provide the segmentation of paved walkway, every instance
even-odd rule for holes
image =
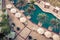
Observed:
[[[16,18],[15,15],[10,12],[11,11],[7,9],[8,13],[8,14],[12,20],[15,24],[16,26],[15,25],[14,29],[16,32],[16,36],[15,40],[28,40],[28,35],[30,35],[35,39],[36,38],[38,40],[52,40],[50,39],[49,39],[44,36],[37,33],[36,31],[39,27],[31,22],[31,21],[27,19],[28,23],[27,27],[26,25],[25,27],[24,24],[19,21],[20,20]],[[9,0],[4,1],[6,2],[6,4],[10,3],[11,4],[9,1]],[[16,31],[18,30],[15,28],[19,27],[20,29],[20,31]],[[19,13],[20,11],[16,8]],[[23,13],[21,14],[25,17]],[[12,4],[14,7],[14,8],[16,7]]]

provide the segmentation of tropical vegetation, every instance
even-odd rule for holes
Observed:
[[[53,18],[50,20],[48,20],[48,16],[46,14],[40,13],[39,14],[37,18],[39,22],[43,24],[44,23],[48,23],[49,25],[52,29],[53,32],[53,29],[56,33],[57,29],[59,33],[60,29],[60,20],[59,19],[55,19]]]
[[[25,11],[29,13],[30,15],[31,13],[35,8],[33,4],[29,4],[29,6]]]
[[[33,4],[29,4],[29,8],[32,10],[35,10],[35,8]]]
[[[28,12],[27,15],[30,15],[32,10],[28,8],[24,11]]]
[[[52,19],[50,22],[52,27],[54,27],[58,29],[60,28],[60,21],[57,19]]]
[[[52,19],[51,22],[52,26],[57,26],[59,22],[57,19]]]
[[[39,22],[43,23],[48,21],[48,16],[45,14],[41,13],[40,15],[40,12],[37,19],[39,20]]]
[[[37,19],[38,21],[42,23],[49,23],[47,25],[49,24],[49,26],[52,26],[53,28],[55,27],[55,28],[60,28],[60,21],[56,18],[55,19],[49,19],[49,17],[45,13],[40,13],[38,14]],[[33,14],[32,11],[34,11],[35,10],[34,3],[36,2],[34,0],[30,0],[31,3],[30,2],[28,8],[25,10],[26,13],[24,14],[28,16],[29,15],[29,16]],[[60,4],[60,1],[59,0],[57,1],[57,0],[43,0],[47,2],[50,2],[52,5],[54,5],[54,6],[59,6],[60,7],[59,3]],[[23,7],[23,5],[25,5],[27,2],[24,1],[24,0],[19,0],[17,1],[16,5],[20,5],[19,7]],[[50,25],[51,24],[51,25]]]
[[[0,37],[2,40],[5,36],[6,35],[10,33],[10,28],[8,22],[7,15],[3,14],[2,14],[1,18],[2,16],[2,21],[0,23],[0,27],[2,28],[0,33],[1,37]]]
[[[18,1],[14,4],[17,6],[22,7],[25,5],[26,5],[27,2],[24,0],[16,0]]]

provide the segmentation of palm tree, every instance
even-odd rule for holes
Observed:
[[[59,21],[58,26],[60,29],[60,23]]]
[[[23,6],[25,6],[27,2],[24,0],[17,0],[16,4],[14,5],[18,8],[22,7],[23,10]]]
[[[48,18],[46,14],[40,14],[40,12],[37,19],[40,20],[38,21],[42,23],[47,22],[47,18]]]
[[[26,2],[25,0],[17,0],[17,1],[16,5],[21,4],[21,6],[27,3]]]
[[[24,0],[18,0],[18,4],[20,2],[22,5],[24,2]]]
[[[31,3],[29,4],[29,8],[34,10],[35,9],[34,5],[35,1],[34,0],[30,0]]]
[[[58,26],[59,21],[57,19],[53,19],[50,21],[52,26]]]
[[[25,14],[26,16],[31,15],[31,9],[27,8],[25,11],[26,13]]]
[[[59,21],[58,25],[59,33],[60,31],[60,23]]]
[[[26,11],[26,12],[31,13],[31,9],[27,8]]]
[[[35,8],[33,4],[29,4],[29,9],[34,10],[35,10]]]
[[[30,8],[34,8],[34,5],[32,4],[29,5]]]
[[[60,29],[60,21],[57,19],[52,19],[51,22],[51,26],[53,27],[53,31],[58,33]],[[58,31],[57,32],[57,30],[58,30]]]

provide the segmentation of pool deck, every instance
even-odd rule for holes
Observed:
[[[57,13],[53,12],[54,7],[53,7],[51,4],[49,9],[45,8],[44,7],[45,2],[41,1],[40,3],[35,2],[35,4],[39,6],[43,11],[48,12],[49,12],[55,16],[59,19],[60,19],[60,11]]]
[[[12,20],[16,25],[14,28],[14,29],[16,32],[16,36],[15,40],[28,40],[28,35],[31,35],[34,39],[41,40],[52,40],[45,37],[46,36],[41,35],[35,31],[39,28],[38,25],[34,24],[29,20],[27,18],[28,24],[27,26],[22,25],[24,24],[20,22],[19,19],[16,18],[15,15],[14,15],[10,12],[11,11],[7,9],[8,13],[8,14]],[[14,9],[15,7],[18,12],[20,12],[20,10],[19,10],[12,4],[10,2],[9,0],[5,0],[6,4],[9,4],[9,2],[12,6],[13,5]],[[16,28],[17,27],[21,28],[20,29],[20,31],[17,31]],[[25,17],[23,13],[21,14]],[[41,5],[40,6],[44,9]],[[45,30],[47,30],[46,28]],[[53,34],[55,34],[54,32]],[[45,9],[45,11],[46,11],[46,10]]]

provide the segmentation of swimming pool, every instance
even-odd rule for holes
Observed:
[[[24,16],[30,15],[31,16],[31,20],[30,18],[31,22],[32,22],[36,24],[38,24],[39,21],[37,19],[38,16],[36,15],[41,14],[45,14],[49,17],[48,18],[49,21],[43,23],[42,27],[46,28],[47,30],[48,28],[51,24],[50,25],[50,20],[54,18],[55,19],[57,19],[55,16],[48,12],[44,12],[41,8],[34,4],[33,4],[36,9],[33,11],[32,9],[31,14],[28,14],[28,12],[26,12],[26,10],[29,6],[29,3],[26,4],[26,5],[22,7],[20,5],[19,9],[21,10],[25,10],[24,14],[26,15]],[[53,32],[58,33],[59,33],[60,30],[56,28],[55,29],[54,27]]]

